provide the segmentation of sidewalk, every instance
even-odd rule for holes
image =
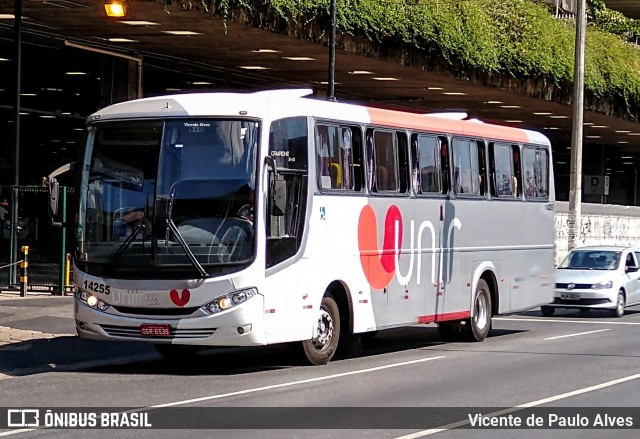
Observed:
[[[21,298],[17,292],[0,292],[0,346],[20,342],[43,339],[49,339],[64,336],[75,335],[75,324],[73,316],[73,296],[56,296],[35,293]]]

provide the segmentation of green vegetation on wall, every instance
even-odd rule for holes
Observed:
[[[604,31],[618,35],[623,35],[631,33],[640,34],[640,20],[635,20],[625,17],[622,13],[607,8],[604,0],[587,0],[588,10],[587,12],[588,20],[596,26]]]
[[[443,58],[455,69],[479,69],[489,74],[500,74],[544,80],[559,87],[570,87],[573,79],[575,24],[573,20],[556,19],[550,12],[548,4],[531,0],[337,0],[337,28],[341,32],[356,36],[364,35],[373,41],[385,44],[404,44]],[[593,20],[587,31],[585,78],[585,88],[596,98],[613,96],[624,99],[628,112],[637,114],[640,101],[640,49],[624,41],[618,34],[635,30],[638,23],[608,10],[600,0],[588,0],[590,7],[589,19]],[[250,17],[254,10],[267,8],[274,14],[289,23],[318,21],[327,27],[330,0],[182,0],[182,2],[200,4],[207,13],[219,14],[228,19],[233,17],[234,11],[242,11]],[[623,22],[624,26],[614,26]]]

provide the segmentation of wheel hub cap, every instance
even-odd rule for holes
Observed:
[[[313,343],[317,350],[321,350],[327,347],[330,343],[332,339],[333,331],[333,320],[330,314],[327,309],[323,306],[321,309],[321,314],[318,321],[316,336],[313,340]]]

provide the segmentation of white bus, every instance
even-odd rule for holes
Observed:
[[[148,341],[164,356],[182,355],[207,346],[252,346],[297,341],[311,364],[327,364],[340,344],[352,347],[362,333],[406,325],[437,323],[444,334],[481,342],[490,331],[492,315],[517,312],[553,301],[554,232],[553,212],[554,190],[549,139],[536,132],[442,115],[423,115],[313,99],[310,90],[277,90],[248,93],[184,94],[143,99],[110,106],[89,117],[80,170],[74,260],[75,317],[79,336],[91,339]]]

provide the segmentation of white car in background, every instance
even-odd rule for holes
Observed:
[[[626,307],[640,303],[640,275],[638,263],[640,259],[640,249],[628,247],[604,246],[579,247],[571,250],[556,268],[555,298],[553,303],[540,307],[544,316],[552,316],[556,308],[570,308],[584,311],[597,309],[602,310],[609,310],[614,316],[621,317],[624,313]]]

